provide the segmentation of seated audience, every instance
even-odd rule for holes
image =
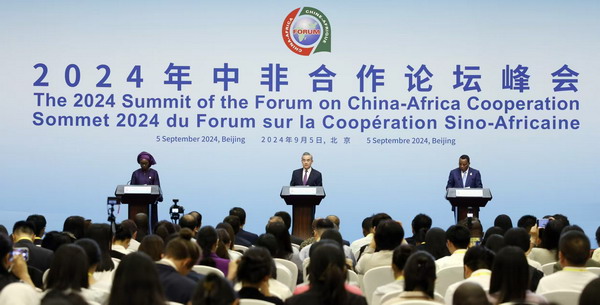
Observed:
[[[340,229],[340,224],[341,222],[339,217],[335,215],[328,215],[326,218],[333,222],[336,230],[339,231]],[[349,241],[343,240],[342,241],[343,245],[347,246],[351,246],[350,245]]]
[[[489,249],[493,252],[496,253],[500,251],[506,244],[505,240],[503,236],[499,234],[493,234],[487,238],[484,244],[483,242],[482,245]]]
[[[219,257],[216,254],[217,245],[218,240],[218,236],[216,230],[211,226],[203,226],[199,231],[196,238],[197,243],[202,251],[201,259],[198,265],[205,265],[217,268],[223,272],[227,277],[229,274],[229,268],[230,260]]]
[[[460,305],[490,305],[485,291],[479,284],[471,282],[463,282],[457,289],[453,296],[452,302],[445,304]]]
[[[333,242],[321,241],[314,244],[311,250],[310,263],[308,267],[309,279],[309,289],[286,300],[286,304],[293,305],[315,304],[319,305],[332,304],[366,305],[366,299],[359,295],[348,292],[346,283],[347,271],[344,254],[341,247]]]
[[[328,219],[324,218],[320,218],[315,220],[313,233],[314,241],[319,241],[321,235],[325,230],[330,229],[334,229],[335,225]],[[300,250],[299,257],[301,261],[303,261],[307,258],[309,257],[310,245],[306,245]]]
[[[358,257],[359,252],[361,247],[362,247],[366,244],[367,245],[371,243],[373,233],[372,232],[372,216],[371,216],[364,218],[362,222],[361,221],[362,233],[363,237],[354,241],[350,244],[350,247],[355,257]]]
[[[191,301],[191,305],[239,305],[239,299],[236,293],[232,288],[230,283],[225,279],[215,274],[208,274],[204,279],[198,282]]]
[[[235,245],[239,245],[247,247],[249,247],[253,244],[247,240],[241,235],[239,235],[241,223],[239,217],[234,215],[229,215],[223,219],[223,222],[226,223],[230,224],[234,232],[234,243]]]
[[[47,223],[46,218],[42,215],[35,214],[27,217],[26,221],[30,222],[34,224],[34,232],[35,236],[34,240],[34,244],[38,246],[41,246],[43,236],[44,236]]]
[[[283,301],[279,298],[272,295],[269,289],[269,280],[271,277],[275,265],[267,249],[260,247],[254,247],[245,251],[238,266],[237,275],[237,280],[242,283],[242,287],[239,291],[238,294],[241,299],[256,299],[265,301],[276,304],[282,305]]]
[[[277,241],[277,248],[275,253],[274,258],[279,258],[291,261],[295,263],[300,271],[302,270],[302,260],[300,259],[298,250],[293,247],[291,241],[290,237],[289,232],[284,223],[275,222],[273,223],[269,223],[266,228],[266,233],[269,233],[273,235]]]
[[[395,248],[401,244],[404,238],[404,231],[401,225],[397,222],[393,220],[386,220],[379,223],[374,232],[374,238],[370,246],[366,248],[358,262],[355,269],[358,274],[364,274],[369,270],[378,267],[391,265],[393,252]]]
[[[229,238],[229,242],[225,243],[225,240],[224,242],[227,246],[227,251],[230,258],[230,260],[234,260],[234,261],[240,258],[241,258],[242,254],[241,252],[234,250],[234,244],[235,234],[232,227],[229,223],[222,222],[218,224],[217,223],[216,229],[223,229],[227,231],[227,237]]]
[[[111,287],[108,283],[101,281],[96,281],[94,276],[101,258],[101,252],[99,246],[94,240],[87,238],[82,238],[77,240],[74,244],[82,248],[86,255],[88,266],[88,281],[89,291],[85,291],[87,295],[86,299],[92,299],[102,304],[107,300]]]
[[[529,266],[523,250],[514,246],[508,246],[497,252],[492,268],[492,273],[490,281],[489,296],[490,302],[495,305],[507,302],[526,302],[534,304],[547,304],[546,299],[529,290]]]
[[[560,290],[569,290],[582,291],[587,284],[598,276],[584,268],[590,252],[590,243],[588,237],[582,232],[572,230],[563,234],[560,238],[559,245],[559,263],[562,265],[563,269],[550,275],[543,277],[540,281],[536,293],[542,293]]]
[[[431,227],[432,223],[432,218],[425,214],[417,214],[413,219],[411,223],[412,232],[413,236],[406,238],[407,243],[414,245],[419,245],[425,241],[425,237],[427,232]]]
[[[35,287],[28,272],[27,263],[22,256],[12,256],[12,252],[13,248],[10,239],[4,233],[0,233],[0,291],[7,285],[21,281],[33,287]]]
[[[130,232],[132,237],[129,242],[129,246],[127,248],[130,254],[132,252],[138,251],[140,243],[141,242],[137,240],[138,230],[137,226],[133,220],[126,219],[121,222],[121,226],[126,230]]]
[[[509,229],[505,234],[504,239],[506,245],[519,247],[525,254],[529,249],[530,245],[530,241],[529,234],[522,228],[517,227]],[[540,280],[544,275],[541,269],[541,265],[537,262],[527,258],[529,266],[529,289],[532,291],[536,291]]]
[[[476,246],[468,249],[464,257],[464,274],[465,280],[452,284],[447,288],[445,296],[445,303],[448,305],[452,305],[455,292],[460,285],[467,282],[477,284],[481,286],[483,290],[488,291],[491,277],[491,270],[495,254],[490,250],[482,246]]]
[[[133,236],[129,230],[125,227],[122,224],[116,225],[116,231],[114,235],[110,253],[111,257],[121,260],[123,257],[131,252],[128,250],[129,244]]]
[[[91,224],[86,233],[86,237],[96,241],[99,247],[101,252],[101,256],[100,261],[98,265],[97,270],[94,276],[97,280],[108,280],[112,281],[112,272],[115,268],[114,262],[111,258],[110,254],[111,240],[111,230],[110,225],[106,224]]]
[[[218,238],[217,247],[216,251],[215,252],[218,257],[230,260],[231,258],[229,254],[229,249],[231,245],[231,241],[229,235],[226,230],[221,228],[217,228],[216,230]]]
[[[537,219],[535,216],[531,215],[524,215],[519,219],[517,223],[517,227],[522,228],[527,232],[530,232],[531,228],[536,225]]]
[[[73,240],[84,237],[85,229],[86,225],[85,222],[86,222],[84,218],[80,216],[71,216],[67,218],[66,218],[64,223],[63,226],[63,232],[64,232],[70,235]]]
[[[536,226],[532,227],[531,232],[531,237],[535,242],[536,246],[538,243],[538,236],[541,241],[539,247],[531,248],[528,258],[536,261],[542,265],[558,261],[558,252],[557,250],[561,232],[566,225],[564,221],[560,220],[550,220],[544,229],[540,229]]]
[[[446,245],[447,241],[446,237],[446,233],[443,229],[435,227],[430,229],[426,234],[425,238],[425,242],[420,245],[417,245],[417,250],[425,251],[431,254],[436,260],[446,256],[451,255]]]
[[[156,267],[150,257],[143,253],[139,252],[135,252],[124,257],[116,270],[108,305],[120,305],[124,304],[131,305],[166,305],[166,300]]]
[[[409,256],[413,253],[415,248],[411,244],[407,245],[401,245],[395,248],[393,252],[391,267],[394,274],[395,281],[391,283],[378,287],[373,293],[371,305],[379,305],[382,297],[387,293],[394,292],[400,292],[404,290],[404,276],[403,271],[405,267],[406,262]]]
[[[594,250],[592,257],[593,260],[600,263],[600,230],[600,226],[599,226],[596,231],[595,235],[597,244],[599,245],[599,247]]]
[[[441,270],[444,268],[456,266],[463,266],[464,256],[469,245],[470,241],[470,233],[469,229],[463,226],[458,225],[454,225],[449,227],[447,231],[446,230],[447,247],[451,255],[443,257],[437,260],[436,261],[437,271]]]
[[[407,261],[404,270],[405,285],[404,290],[401,294],[383,303],[383,305],[389,305],[404,301],[415,300],[425,300],[432,301],[434,297],[434,288],[436,277],[436,267],[434,259],[430,254],[424,251],[417,251],[410,256]]]
[[[598,305],[600,298],[600,278],[596,278],[588,283],[583,290],[580,296],[579,301],[579,305]]]
[[[280,217],[283,221],[288,231],[288,233],[291,227],[291,219],[292,221],[290,214],[284,211],[279,211],[274,214],[274,216],[276,216]],[[303,239],[295,236],[294,235],[290,235],[290,239],[293,244],[295,244],[299,246],[303,241]]]
[[[246,213],[244,209],[240,207],[235,207],[231,209],[230,208],[229,215],[233,215],[238,217],[240,222],[240,227],[239,232],[236,233],[236,236],[238,236],[242,238],[252,244],[255,242],[258,237],[258,235],[244,230],[244,227],[246,223]]]
[[[147,254],[152,260],[156,262],[163,258],[164,252],[164,242],[160,236],[154,234],[152,235],[148,235],[143,238],[140,244],[138,251]]]
[[[136,214],[133,220],[138,230],[136,241],[141,242],[143,238],[149,234],[149,228],[148,230],[149,222],[147,214],[143,213],[140,213]]]
[[[31,222],[19,221],[14,224],[12,236],[14,245],[14,247],[23,247],[28,249],[29,254],[29,258],[27,262],[28,266],[36,268],[43,273],[48,269],[53,258],[53,252],[44,248],[36,246],[33,242],[35,236],[34,231],[34,226]]]
[[[504,233],[513,227],[513,224],[511,219],[508,215],[504,214],[500,214],[495,218],[494,222],[494,226],[502,229],[502,234],[500,235],[504,235]]]
[[[188,229],[183,229],[179,232],[179,236],[170,240],[166,245],[164,257],[156,264],[159,276],[159,279],[161,283],[168,301],[176,302],[186,304],[191,298],[192,293],[195,287],[195,281],[186,276],[192,269],[200,257],[200,249],[197,244],[191,241],[193,232]]]
[[[353,242],[351,245],[351,247],[353,254],[357,261],[361,259],[360,258],[365,249],[369,246],[373,239],[374,233],[376,228],[379,223],[385,220],[392,220],[391,216],[385,213],[379,213],[371,216],[371,230],[370,234],[363,238]]]
[[[41,243],[41,247],[52,251],[53,252],[57,250],[61,245],[71,243],[74,241],[67,233],[55,231],[51,231],[46,233]]]

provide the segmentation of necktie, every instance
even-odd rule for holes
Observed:
[[[466,187],[466,184],[467,172],[462,172],[462,177],[463,187]]]
[[[307,185],[308,172],[307,169],[304,173],[303,181],[303,185]]]

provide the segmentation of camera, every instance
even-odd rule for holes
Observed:
[[[171,219],[173,223],[177,222],[181,215],[185,213],[185,208],[182,206],[180,206],[178,205],[179,199],[173,199],[174,204],[169,208],[169,213],[171,217]]]

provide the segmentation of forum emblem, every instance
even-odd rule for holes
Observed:
[[[317,9],[310,7],[302,7],[294,10],[288,14],[283,23],[282,28],[282,36],[285,44],[294,53],[304,56],[308,56],[314,53],[323,52],[331,52],[331,27],[329,21],[325,15]]]

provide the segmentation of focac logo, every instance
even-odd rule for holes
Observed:
[[[331,27],[327,18],[322,12],[317,9],[310,7],[302,7],[294,10],[288,14],[283,23],[282,28],[282,36],[286,45],[290,50],[299,55],[308,56],[314,53],[321,52],[331,52]]]

